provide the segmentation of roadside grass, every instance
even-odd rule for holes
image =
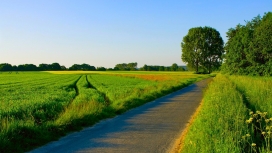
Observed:
[[[244,103],[248,108],[250,112],[250,118],[246,121],[250,130],[250,136],[251,142],[254,146],[253,149],[257,152],[272,152],[272,87],[272,77],[262,77],[242,76],[229,76],[229,79],[237,85],[237,90],[243,95]]]
[[[246,144],[241,143],[242,136],[246,135],[248,132],[247,124],[246,126],[245,121],[247,119],[248,113],[247,109],[243,103],[243,99],[241,94],[236,91],[236,85],[224,76],[219,73],[210,84],[206,91],[204,95],[202,107],[196,118],[193,122],[193,124],[189,127],[189,131],[185,137],[182,148],[182,152],[189,153],[204,152],[202,153],[219,152],[227,152],[238,153],[243,152],[243,147],[246,147]]]
[[[182,77],[182,73],[167,73],[170,79],[162,80],[156,79],[157,73],[154,73],[151,80],[142,78],[122,76],[115,76],[108,73],[85,73],[63,74],[59,75],[55,74],[36,72],[38,73],[25,73],[14,76],[16,74],[1,74],[0,87],[0,152],[25,152],[50,141],[55,140],[64,135],[75,130],[79,130],[83,127],[92,125],[102,119],[109,118],[150,101],[182,88],[202,79],[209,77],[209,75],[194,75],[190,77]],[[184,73],[184,75],[193,75],[188,73]],[[134,72],[133,75],[141,75]],[[160,73],[160,75],[165,75],[165,73]],[[13,78],[12,82],[9,78]]]
[[[272,91],[271,87],[272,83],[272,78],[255,77],[245,76],[231,76],[218,74],[214,80],[209,86],[204,95],[202,108],[190,127],[186,136],[185,136],[181,152],[191,153],[192,152],[223,152],[268,153],[272,152],[272,120],[271,116],[272,106],[271,104],[272,100]]]
[[[239,91],[243,94],[248,106],[250,110],[256,111],[267,112],[268,116],[272,116],[272,77],[262,77],[242,76],[229,76],[229,79],[236,84]]]

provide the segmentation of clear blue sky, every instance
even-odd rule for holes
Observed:
[[[184,65],[181,60],[181,50],[180,43],[190,28],[200,26],[209,26],[218,30],[226,43],[226,39],[225,34],[229,28],[234,27],[239,23],[244,24],[246,20],[250,20],[254,17],[265,12],[272,11],[272,0],[199,0],[138,0],[0,0],[0,63],[9,63],[13,65],[30,63],[35,64],[45,63],[49,64],[57,62],[68,67],[75,63],[78,64],[86,63],[95,66],[113,67],[119,63],[138,62],[138,68],[145,64],[150,65],[163,65],[168,66],[175,62],[179,65]]]

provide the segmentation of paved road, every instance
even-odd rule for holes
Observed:
[[[109,153],[113,152],[124,153],[130,152],[131,153],[164,153],[169,152],[173,147],[175,140],[178,139],[182,131],[185,127],[191,116],[198,106],[202,98],[202,91],[207,85],[210,79],[206,79],[190,86],[146,104],[137,108],[131,110],[114,118],[101,121],[92,127],[87,128],[81,131],[70,134],[62,138],[58,141],[55,141],[30,152],[35,153],[62,153],[79,152],[102,153]]]

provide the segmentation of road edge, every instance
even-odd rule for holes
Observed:
[[[203,98],[205,93],[205,91],[208,87],[208,86],[213,79],[209,80],[207,87],[204,89],[203,94],[202,100],[200,101],[199,105],[196,109],[193,115],[191,116],[184,129],[182,129],[182,131],[178,138],[174,141],[174,144],[170,150],[170,153],[181,153],[183,148],[185,137],[187,134],[191,126],[197,117],[202,108],[203,102],[204,102]],[[206,78],[209,79],[211,78]]]
[[[183,130],[182,131],[180,135],[176,140],[170,152],[171,153],[178,153],[182,152],[182,150],[184,142],[185,137],[187,134],[191,126],[195,120],[195,119],[198,115],[202,107],[203,100],[202,100],[192,116],[191,117],[190,119]]]

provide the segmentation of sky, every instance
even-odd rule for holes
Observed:
[[[38,65],[42,63],[50,64],[56,62],[67,67],[76,64],[86,63],[98,67],[112,68],[119,63],[124,63],[137,62],[139,68],[145,64],[150,65],[158,65],[169,66],[176,62],[179,65],[185,65],[181,60],[181,49],[180,44],[183,37],[187,35],[189,29],[194,27],[207,26],[214,28],[220,32],[221,36],[226,43],[226,32],[238,24],[245,24],[245,21],[249,21],[258,15],[263,16],[264,12],[272,11],[272,0],[202,0],[137,0],[0,0],[0,63],[9,63],[13,65],[26,64],[33,64]]]

